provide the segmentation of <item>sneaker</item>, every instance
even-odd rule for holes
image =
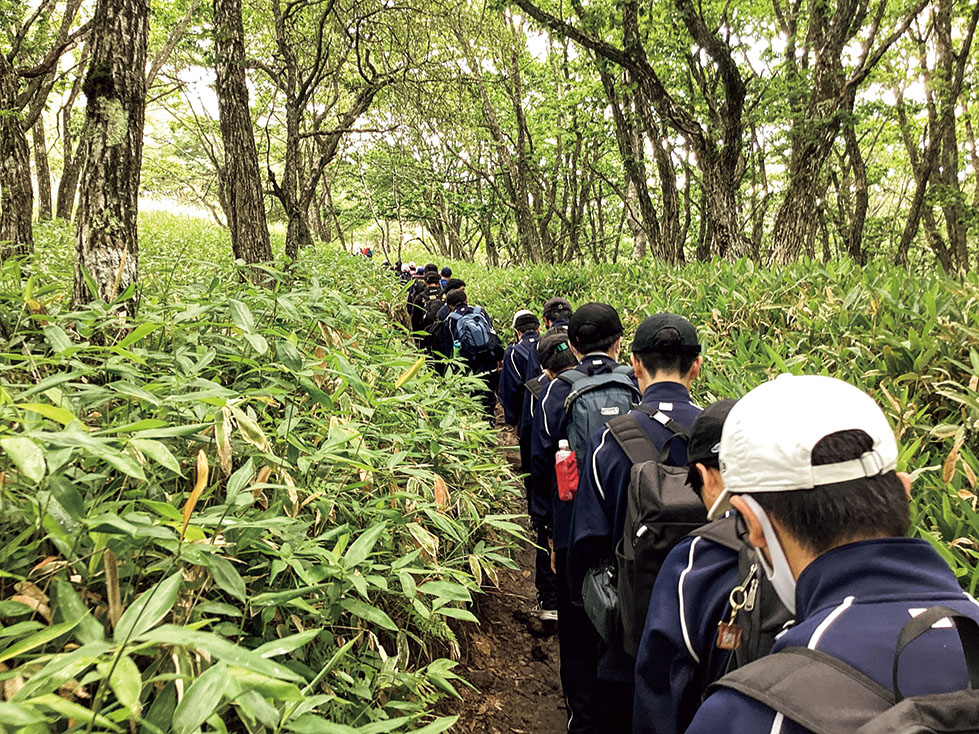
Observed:
[[[530,611],[531,615],[536,617],[542,621],[558,621],[558,613],[556,609],[545,609],[539,601]]]

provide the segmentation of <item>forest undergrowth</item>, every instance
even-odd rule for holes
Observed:
[[[376,263],[325,247],[306,249],[295,266],[268,268],[269,289],[242,281],[225,234],[215,226],[158,213],[141,217],[140,288],[78,310],[70,308],[72,228],[59,223],[37,227],[37,249],[30,262],[6,261],[0,276],[0,728],[25,734],[53,731],[378,733],[447,731],[457,722],[442,703],[467,685],[456,674],[461,626],[477,622],[469,607],[475,595],[495,584],[526,535],[508,508],[521,505],[517,481],[469,395],[472,378],[441,379],[424,367],[401,325],[399,282]],[[947,559],[967,592],[979,587],[976,432],[979,414],[979,279],[910,274],[892,266],[803,263],[772,271],[741,261],[669,267],[649,262],[495,270],[453,262],[471,297],[504,325],[519,307],[537,310],[552,295],[610,302],[620,310],[628,339],[644,315],[663,309],[685,314],[696,325],[706,348],[705,371],[692,390],[699,403],[743,393],[778,372],[830,373],[866,389],[881,402],[901,441],[900,467],[914,473],[914,528]],[[130,298],[138,301],[135,318],[122,316]]]

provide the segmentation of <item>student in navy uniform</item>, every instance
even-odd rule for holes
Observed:
[[[486,387],[479,389],[476,396],[481,403],[487,420],[493,425],[496,400],[496,383],[503,354],[503,349],[495,332],[490,315],[483,308],[482,310],[491,330],[491,335],[494,341],[492,347],[474,359],[469,359],[462,355],[465,359],[467,371],[481,380]],[[438,350],[440,354],[453,355],[456,338],[456,325],[458,319],[453,315],[465,316],[473,312],[474,307],[469,305],[464,289],[455,289],[446,294],[446,304],[450,311],[442,326],[442,332]]]
[[[454,278],[449,278],[444,289],[446,296],[450,291],[458,289],[465,292],[466,284],[462,279]],[[437,321],[443,323],[452,309],[445,303],[437,316]]]
[[[749,538],[783,603],[795,614],[796,624],[776,641],[773,652],[793,645],[818,650],[843,661],[892,691],[892,666],[899,632],[909,620],[931,606],[944,605],[979,621],[979,604],[962,591],[952,571],[925,540],[904,538],[909,528],[910,476],[895,471],[899,451],[892,431],[878,405],[861,390],[831,377],[783,375],[751,391],[733,408],[724,427],[719,460],[725,488],[709,515],[714,517],[731,505],[740,512],[748,527]],[[906,697],[964,689],[968,682],[961,646],[953,630],[936,625],[913,643],[900,658],[899,687]],[[787,716],[743,694],[723,688],[706,699],[688,730],[688,734],[757,734],[798,734],[808,731]],[[811,692],[813,707],[842,705]],[[763,665],[772,659],[766,656],[752,665]]]
[[[451,267],[445,266],[440,271],[441,279],[440,283],[443,290],[447,290],[448,281],[452,274]]]
[[[574,734],[581,732],[604,734],[608,716],[606,694],[596,676],[599,637],[581,607],[572,605],[566,574],[567,553],[570,539],[571,503],[558,500],[554,462],[559,440],[567,438],[564,402],[572,388],[566,381],[556,379],[549,382],[542,396],[539,411],[535,414],[531,434],[531,463],[532,487],[538,503],[550,507],[554,570],[557,575],[558,607],[559,620],[558,625],[562,685],[569,716],[568,731]],[[603,303],[589,303],[581,306],[572,314],[568,326],[569,342],[581,361],[575,368],[587,375],[611,372],[616,366],[621,346],[622,326],[615,308]]]
[[[553,297],[546,301],[543,307],[542,314],[546,329],[559,328],[563,328],[566,332],[573,309],[571,303],[562,297]]]
[[[540,374],[540,365],[537,353],[540,322],[531,311],[524,309],[516,312],[511,323],[517,339],[507,347],[504,354],[498,393],[506,424],[517,427],[518,437],[520,436],[520,421],[526,389],[523,385],[531,378]],[[526,472],[528,468],[524,461],[523,440],[521,440],[521,470]]]
[[[671,550],[657,575],[635,665],[634,732],[638,734],[679,734],[687,728],[698,708],[707,685],[718,679],[725,671],[731,653],[716,646],[717,624],[730,616],[729,593],[738,583],[738,553],[705,537],[686,537]],[[719,469],[719,446],[724,422],[736,400],[720,400],[707,407],[692,423],[687,444],[688,483],[709,509],[722,493],[723,485]]]
[[[568,575],[575,601],[579,601],[582,582],[588,569],[614,561],[615,546],[622,537],[632,463],[607,428],[596,433],[578,457],[579,483],[569,530]],[[691,402],[689,388],[699,374],[702,361],[696,331],[687,319],[673,314],[660,313],[646,318],[638,327],[633,344],[632,364],[642,397],[641,404],[660,415],[675,420],[681,428],[689,428],[700,409]],[[617,643],[603,646],[598,676],[608,683],[609,695],[615,698],[615,719],[606,731],[631,731],[634,662]],[[644,411],[632,410],[634,416],[657,448],[662,448],[673,433]],[[686,447],[683,441],[673,440],[667,462],[674,466],[685,466]]]
[[[531,611],[543,621],[558,620],[557,578],[552,567],[550,544],[552,521],[551,503],[542,501],[541,494],[534,491],[532,475],[528,474],[525,480],[528,503],[528,511],[538,548],[535,566],[535,586],[537,590],[537,603]],[[550,330],[543,335],[537,345],[538,355],[543,372],[536,378],[541,386],[541,395],[553,379],[562,372],[577,366],[578,360],[570,346],[566,331],[560,328]],[[540,402],[528,389],[525,401],[530,422],[540,407]],[[529,443],[531,422],[525,432]],[[530,465],[529,451],[525,461]]]

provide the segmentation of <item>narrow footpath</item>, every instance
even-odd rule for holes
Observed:
[[[462,644],[463,658],[457,671],[477,689],[459,688],[464,700],[451,708],[461,718],[452,731],[467,734],[559,734],[566,731],[566,718],[559,678],[559,658],[555,622],[543,622],[529,612],[537,601],[533,579],[535,549],[529,545],[519,552],[516,558],[520,570],[500,572],[500,588],[477,598],[473,610],[481,623]],[[504,446],[516,446],[516,436],[509,430],[500,431],[500,443]],[[507,451],[511,463],[516,460],[516,452]],[[521,506],[513,512],[526,511]]]

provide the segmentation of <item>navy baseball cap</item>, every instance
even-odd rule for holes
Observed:
[[[684,317],[669,313],[658,313],[648,317],[642,321],[637,329],[632,345],[632,352],[637,353],[657,353],[699,356],[701,350],[696,331],[692,324]]]

